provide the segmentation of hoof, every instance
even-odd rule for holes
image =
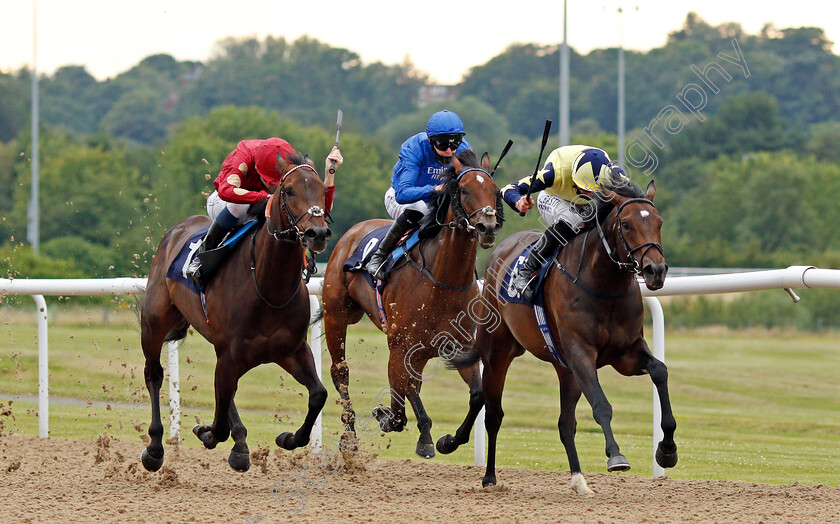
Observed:
[[[630,464],[624,456],[619,454],[610,458],[608,461],[607,471],[611,472],[620,471],[626,471],[631,469]]]
[[[241,452],[231,451],[228,458],[228,462],[231,468],[235,470],[235,471],[244,472],[248,471],[250,467],[250,456],[249,452]]]
[[[292,450],[296,449],[295,442],[295,437],[293,433],[289,432],[283,432],[276,437],[275,442],[277,446],[287,450]]]
[[[435,455],[435,449],[434,445],[430,443],[426,444],[418,442],[416,449],[416,453],[419,457],[427,459],[432,459]]]
[[[482,487],[487,488],[487,487],[491,487],[496,485],[496,479],[495,475],[491,475],[489,476],[485,476],[482,481]]]
[[[455,442],[455,438],[451,435],[447,434],[439,438],[436,444],[437,451],[443,454],[449,454],[455,451],[459,446]]]
[[[662,442],[657,447],[655,454],[655,459],[658,465],[664,468],[672,468],[677,464],[678,460],[678,456],[676,447],[672,453],[667,453],[663,451]]]
[[[211,430],[209,426],[194,425],[192,431],[199,439],[207,449],[214,449],[218,443],[218,442],[213,435]]]
[[[164,460],[163,456],[156,458],[152,457],[147,448],[142,451],[141,456],[141,461],[145,469],[152,472],[158,471],[162,467]]]

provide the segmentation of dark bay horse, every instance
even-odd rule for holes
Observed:
[[[227,462],[236,470],[246,471],[250,465],[246,434],[233,400],[240,377],[259,364],[278,363],[309,391],[308,411],[304,422],[295,433],[285,432],[277,435],[276,444],[288,450],[307,445],[313,425],[327,398],[327,392],[316,373],[315,365],[306,337],[309,320],[309,294],[301,276],[304,263],[304,247],[322,253],[331,234],[324,217],[325,186],[308,157],[295,156],[288,162],[278,155],[278,168],[283,175],[266,208],[266,221],[249,237],[244,238],[208,284],[206,290],[206,316],[199,296],[184,285],[166,278],[167,270],[189,237],[210,223],[208,216],[192,216],[181,221],[164,235],[152,263],[141,311],[141,342],[146,361],[144,373],[152,404],[152,420],[148,432],[152,441],[142,453],[141,460],[146,470],[155,471],[162,467],[164,455],[159,397],[163,376],[160,355],[163,342],[184,339],[190,325],[214,346],[217,360],[215,371],[215,416],[211,426],[195,426],[193,431],[209,450],[233,435],[234,445]]]
[[[575,408],[582,392],[590,403],[595,421],[601,426],[605,437],[608,472],[630,469],[614,438],[611,427],[612,409],[598,381],[597,369],[609,364],[625,376],[650,374],[661,402],[664,439],[657,445],[656,460],[663,467],[673,467],[677,461],[677,448],[673,438],[676,427],[668,394],[666,365],[652,356],[643,337],[643,309],[641,292],[635,275],[641,273],[648,288],[654,290],[663,287],[667,266],[661,245],[661,218],[654,205],[655,186],[652,181],[644,194],[639,186],[628,181],[599,194],[599,213],[604,222],[593,221],[597,226],[579,234],[559,253],[545,282],[545,310],[548,326],[564,363],[552,355],[540,330],[531,307],[499,298],[499,290],[510,263],[537,237],[534,233],[519,233],[505,239],[489,258],[482,303],[502,316],[498,327],[492,331],[479,323],[476,338],[476,352],[452,360],[460,366],[469,365],[480,357],[484,365],[482,385],[484,397],[471,398],[469,413],[455,435],[445,435],[438,440],[437,450],[448,454],[467,441],[476,416],[485,402],[489,446],[484,486],[496,485],[495,466],[496,440],[503,416],[501,401],[506,374],[513,359],[529,351],[555,368],[560,384],[561,409],[557,427],[569,461],[573,487],[580,494],[592,494],[581,471],[574,440],[576,429]]]
[[[349,373],[345,359],[346,326],[357,323],[365,313],[387,336],[389,351],[388,376],[390,387],[391,408],[376,408],[374,413],[383,431],[402,431],[406,425],[405,398],[412,404],[420,433],[416,453],[426,459],[434,456],[434,446],[430,431],[432,423],[420,399],[423,369],[428,361],[455,346],[472,345],[474,323],[465,313],[468,307],[480,294],[475,275],[477,247],[492,248],[503,220],[498,186],[489,174],[490,160],[486,152],[482,157],[480,167],[473,151],[464,151],[455,159],[445,173],[448,192],[441,197],[435,216],[438,231],[433,237],[423,240],[411,250],[391,274],[381,298],[388,325],[384,327],[377,304],[376,293],[367,282],[363,273],[343,271],[343,265],[368,233],[391,222],[384,220],[368,220],[353,227],[339,240],[329,260],[324,279],[323,301],[326,340],[332,360],[331,376],[345,406],[342,417],[347,433],[355,432],[355,416],[348,393]],[[459,371],[473,394],[481,387],[477,364]]]

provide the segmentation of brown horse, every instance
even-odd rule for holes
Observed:
[[[363,273],[343,271],[343,265],[367,234],[390,222],[385,220],[369,220],[353,226],[338,242],[329,260],[324,279],[323,301],[326,339],[332,360],[331,373],[334,384],[345,406],[342,417],[347,433],[355,432],[355,415],[348,394],[349,374],[345,358],[346,326],[358,322],[365,313],[386,333],[390,352],[388,371],[392,407],[375,409],[374,413],[383,431],[402,431],[406,425],[405,402],[406,396],[413,407],[420,433],[416,454],[429,459],[435,454],[430,430],[432,423],[419,397],[423,370],[428,360],[461,344],[472,345],[474,324],[464,318],[468,305],[480,295],[474,273],[477,247],[492,248],[503,219],[498,186],[489,174],[490,160],[486,152],[482,157],[480,167],[473,151],[464,151],[455,159],[445,173],[448,191],[440,199],[435,217],[438,233],[422,241],[407,254],[408,259],[392,272],[381,297],[388,326],[382,325],[375,292],[367,282]],[[472,394],[481,387],[477,365],[460,371]],[[446,329],[459,332],[458,336],[451,336]]]
[[[189,237],[210,223],[208,216],[192,216],[181,221],[165,234],[152,263],[141,311],[141,341],[146,360],[144,373],[152,404],[152,420],[148,431],[151,441],[140,458],[146,470],[157,471],[163,463],[162,426],[160,418],[159,394],[163,377],[160,355],[163,342],[184,339],[190,325],[214,346],[217,360],[215,371],[215,416],[211,426],[195,426],[193,431],[209,450],[232,435],[235,444],[227,462],[236,470],[246,471],[250,465],[245,429],[233,401],[239,378],[257,365],[272,362],[280,365],[309,391],[308,411],[304,422],[295,433],[285,432],[277,435],[276,444],[288,450],[307,445],[313,425],[326,400],[327,392],[316,373],[313,357],[305,340],[309,321],[309,295],[301,275],[304,263],[304,247],[316,252],[324,252],[330,233],[324,215],[325,187],[309,158],[294,156],[288,163],[278,155],[278,168],[283,175],[267,206],[265,222],[249,238],[244,238],[206,287],[206,315],[199,296],[184,285],[166,278],[167,270]]]
[[[652,181],[644,194],[639,186],[628,182],[600,193],[598,217],[605,217],[602,224],[595,218],[593,227],[575,237],[558,255],[544,283],[545,315],[561,360],[553,356],[540,330],[533,310],[529,306],[502,299],[498,294],[507,269],[523,248],[537,238],[533,233],[519,233],[507,238],[490,256],[483,293],[485,307],[494,308],[502,318],[495,330],[478,325],[475,353],[455,359],[458,366],[469,365],[480,357],[483,364],[483,398],[471,399],[469,413],[455,435],[445,435],[438,440],[437,450],[448,454],[467,441],[476,416],[485,402],[489,447],[484,486],[496,485],[495,466],[496,440],[503,416],[501,401],[506,374],[513,359],[529,351],[538,358],[553,365],[560,383],[561,408],[558,426],[561,440],[566,450],[572,476],[572,486],[581,494],[592,494],[581,471],[574,440],[576,429],[575,408],[582,392],[590,403],[595,421],[601,426],[606,440],[607,469],[612,472],[629,469],[630,465],[620,451],[611,429],[612,409],[598,381],[597,369],[609,364],[626,376],[649,373],[661,400],[664,438],[658,445],[655,459],[663,467],[673,467],[677,461],[677,449],[673,437],[676,427],[668,395],[666,365],[652,356],[643,337],[643,310],[641,292],[635,276],[641,272],[648,288],[654,290],[663,287],[667,266],[660,242],[662,221],[653,203],[655,187]]]

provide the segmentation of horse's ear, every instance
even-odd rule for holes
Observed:
[[[490,161],[490,157],[488,152],[484,152],[484,153],[481,158],[481,166],[485,171],[489,171],[491,162]]]
[[[280,153],[277,153],[276,157],[277,161],[278,170],[281,174],[286,172],[288,164],[285,159],[284,159]]]
[[[450,158],[452,159],[452,164],[455,170],[455,173],[459,175],[463,168],[463,167],[461,163],[458,159],[456,155],[454,155]]]
[[[648,200],[653,201],[656,191],[654,180],[651,180],[647,186],[645,196]]]
[[[304,157],[304,162],[314,168],[315,166],[313,159],[307,154],[305,154]]]

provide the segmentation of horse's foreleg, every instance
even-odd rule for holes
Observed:
[[[678,460],[677,447],[673,437],[677,426],[673,415],[667,386],[668,372],[664,363],[650,355],[646,368],[656,388],[661,407],[661,427],[663,431],[663,440],[658,444],[655,456],[657,463],[664,468],[674,467]]]
[[[428,415],[424,407],[420,397],[420,391],[423,380],[413,377],[409,381],[407,393],[407,397],[412,406],[417,421],[417,425],[420,433],[416,447],[416,454],[422,458],[433,458],[435,454],[434,446],[431,435],[432,420]],[[420,367],[421,374],[425,362]]]
[[[246,441],[247,435],[247,431],[240,417],[233,400],[231,398],[228,414],[229,423],[231,428],[231,436],[234,441],[234,445],[228,459],[228,463],[234,470],[244,472],[250,468],[250,460],[249,449]]]
[[[304,342],[297,350],[280,358],[277,363],[294,377],[298,382],[306,387],[309,393],[307,414],[303,423],[295,433],[285,432],[279,433],[274,442],[279,446],[289,451],[303,446],[309,443],[312,428],[327,399],[327,392],[316,372],[314,360],[309,345]]]
[[[594,493],[587,485],[585,478],[582,473],[575,443],[576,425],[575,409],[582,393],[572,374],[564,369],[558,367],[557,372],[560,385],[560,392],[561,410],[558,422],[559,435],[566,452],[569,463],[571,475],[571,485],[579,495],[590,495]]]
[[[163,465],[164,457],[164,450],[162,442],[162,437],[164,430],[161,420],[159,395],[163,380],[163,369],[160,363],[160,351],[158,350],[156,360],[155,355],[147,353],[144,371],[145,382],[150,396],[152,412],[152,419],[148,431],[151,441],[141,454],[141,462],[147,471],[157,471]]]
[[[436,445],[437,450],[445,455],[454,452],[459,446],[468,442],[474,424],[477,417],[485,403],[481,382],[481,376],[479,372],[479,364],[477,363],[469,368],[462,368],[458,370],[461,376],[470,387],[469,408],[468,412],[464,420],[457,430],[454,436],[450,434],[445,435],[439,438]]]
[[[595,348],[591,347],[585,348],[581,345],[576,346],[572,345],[570,355],[569,363],[580,388],[591,406],[594,420],[601,426],[606,442],[605,451],[608,458],[607,471],[625,471],[630,469],[630,465],[626,458],[622,455],[611,428],[611,422],[613,410],[598,380],[596,367],[594,361],[590,356],[596,354]]]

